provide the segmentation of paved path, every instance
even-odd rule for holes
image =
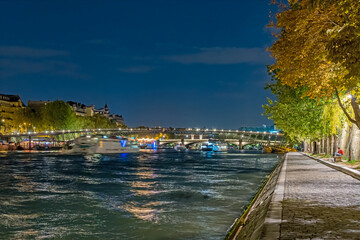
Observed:
[[[265,225],[265,237],[262,239],[280,239],[284,240],[297,239],[360,239],[360,181],[339,171],[333,169],[299,153],[289,153],[282,169],[283,176],[279,178],[278,182],[283,183],[282,193],[284,197],[280,209],[275,207],[275,212],[279,210],[281,214],[272,214],[273,217],[267,218]],[[274,229],[279,229],[278,236],[274,235]],[[280,220],[276,222],[276,216],[281,216]],[[274,228],[275,224],[280,224],[280,227]],[[271,229],[269,230],[266,234],[266,229]]]

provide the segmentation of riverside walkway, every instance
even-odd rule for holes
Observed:
[[[344,173],[327,166],[299,153],[289,153],[283,165],[267,216],[265,220],[263,235],[262,239],[279,239],[283,240],[298,239],[360,239],[360,181]]]

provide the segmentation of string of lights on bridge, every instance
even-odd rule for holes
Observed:
[[[140,132],[158,131],[161,132],[173,132],[186,131],[191,132],[189,131],[194,131],[198,133],[201,132],[205,132],[205,133],[209,132],[222,133],[231,133],[235,134],[242,133],[259,134],[272,135],[282,135],[282,134],[278,132],[254,131],[232,130],[216,129],[211,129],[189,128],[127,128],[107,129],[103,129],[100,128],[96,129],[91,129],[69,130],[49,130],[37,132],[38,131],[32,131],[34,132],[29,131],[24,133],[18,132],[14,132],[10,135],[30,135],[53,134],[63,134],[74,133],[93,132],[97,132],[104,131],[102,132],[110,131],[114,132],[118,131],[129,132],[135,131]]]

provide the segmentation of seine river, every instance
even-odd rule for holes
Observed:
[[[0,156],[0,239],[205,239],[223,239],[229,227],[253,197],[259,187],[279,160],[279,156],[275,155],[247,153],[212,153],[192,152],[194,153],[125,154],[106,156],[96,159],[92,159],[79,156],[60,156],[25,154]]]

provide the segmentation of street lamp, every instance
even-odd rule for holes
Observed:
[[[4,132],[6,132],[7,131],[5,121],[5,119],[3,119],[1,120],[4,126]]]

